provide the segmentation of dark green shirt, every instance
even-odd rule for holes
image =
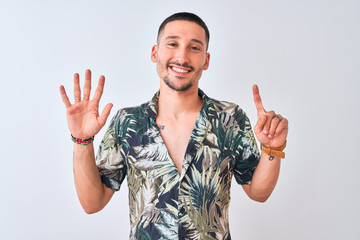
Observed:
[[[108,187],[114,190],[119,190],[121,184],[126,176],[129,191],[130,233],[130,239],[152,240],[179,239],[230,239],[228,216],[231,180],[233,175],[239,184],[249,184],[260,157],[258,149],[250,123],[244,112],[236,105],[232,103],[210,99],[199,89],[199,94],[203,100],[203,106],[199,113],[198,117],[186,150],[180,175],[166,148],[156,124],[157,106],[159,91],[151,101],[136,107],[121,109],[113,118],[100,145],[96,159],[103,183]]]

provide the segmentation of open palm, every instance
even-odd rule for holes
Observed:
[[[110,112],[112,105],[111,103],[107,104],[100,115],[98,110],[100,101],[103,91],[105,80],[105,76],[100,76],[98,84],[94,96],[92,100],[90,100],[91,86],[91,71],[86,69],[85,76],[85,82],[83,90],[83,97],[81,100],[81,91],[79,81],[79,74],[76,73],[74,76],[74,93],[75,103],[71,104],[64,87],[60,85],[60,93],[63,101],[66,108],[67,120],[69,129],[72,135],[77,138],[82,139],[87,139],[92,137],[97,134],[100,130],[105,124]]]

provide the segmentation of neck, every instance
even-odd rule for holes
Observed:
[[[158,105],[158,116],[165,117],[172,117],[176,119],[182,116],[200,111],[201,107],[203,106],[203,102],[198,93],[198,88],[199,87],[195,86],[185,91],[176,91],[169,88],[160,88],[160,93]]]

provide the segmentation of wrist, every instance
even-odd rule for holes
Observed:
[[[279,147],[269,147],[265,145],[261,144],[261,151],[266,154],[272,157],[276,157],[285,158],[285,153],[282,151],[285,149],[287,141],[285,141],[283,145]]]
[[[90,138],[84,139],[77,138],[75,137],[71,134],[71,139],[74,143],[82,145],[87,145],[91,144],[94,140],[94,136]]]

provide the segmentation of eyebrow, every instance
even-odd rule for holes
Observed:
[[[191,41],[201,44],[203,47],[204,45],[204,44],[201,40],[195,39],[191,39]],[[181,37],[177,36],[169,36],[165,38],[165,40],[172,39],[178,39]]]

